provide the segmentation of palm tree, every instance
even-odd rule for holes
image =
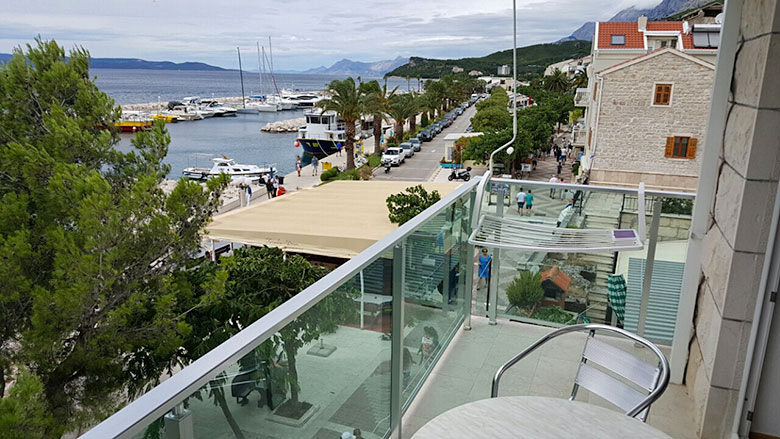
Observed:
[[[389,98],[395,94],[397,87],[392,90],[388,93],[386,80],[383,87],[380,87],[378,81],[374,80],[360,84],[359,90],[364,100],[364,113],[373,115],[373,131],[375,150],[375,154],[380,155],[382,154],[381,142],[382,130],[381,124],[389,103]]]
[[[327,88],[330,98],[321,101],[316,105],[324,111],[335,111],[345,124],[345,149],[347,156],[347,170],[355,169],[354,154],[354,142],[356,131],[355,122],[359,120],[364,111],[364,101],[353,79],[350,77],[344,80],[335,80],[330,82]]]
[[[412,134],[414,134],[416,127],[416,120],[417,116],[422,110],[421,100],[421,96],[414,92],[410,93],[410,106],[412,112],[409,118],[409,129]]]
[[[446,98],[444,85],[441,81],[429,80],[424,85],[425,93],[428,105],[432,109],[433,113],[431,119],[435,119],[437,111],[440,116]]]
[[[565,93],[569,91],[571,87],[571,82],[566,74],[558,69],[555,69],[552,74],[544,77],[542,82],[543,88],[549,91],[561,93]]]
[[[403,138],[404,122],[413,115],[415,105],[413,101],[413,97],[409,94],[405,94],[401,95],[394,95],[389,100],[389,105],[386,111],[387,116],[393,119],[395,124],[395,129],[396,141],[400,144]]]
[[[576,90],[576,88],[587,88],[589,79],[586,70],[580,70],[575,76],[572,81],[572,88]]]

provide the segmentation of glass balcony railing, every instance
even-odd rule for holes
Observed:
[[[639,207],[634,189],[554,184],[496,178],[487,186],[483,197],[477,194],[480,178],[475,178],[285,303],[84,434],[83,438],[247,438],[252,437],[307,438],[334,437],[359,429],[364,438],[409,437],[423,423],[457,403],[484,396],[492,370],[521,347],[512,331],[484,325],[468,334],[457,329],[471,326],[471,314],[535,324],[523,328],[539,328],[587,321],[619,325],[661,344],[671,344],[684,264],[693,194],[646,191],[647,241],[643,251],[608,253],[554,253],[491,249],[490,279],[478,291],[478,250],[468,243],[476,203],[481,203],[480,212],[551,226],[574,228],[636,228]],[[532,210],[518,212],[515,196],[521,189],[535,196]],[[611,299],[610,285],[621,276],[625,284],[625,306]],[[515,378],[533,392],[539,370]],[[303,328],[315,325],[325,329],[317,338],[304,337]],[[528,334],[528,344],[537,332],[521,329]]]
[[[585,128],[579,128],[575,127],[572,132],[572,138],[571,140],[573,145],[580,146],[584,146],[586,142],[587,138],[587,132]]]
[[[589,322],[618,325],[660,344],[668,345],[672,342],[685,262],[694,194],[646,191],[645,210],[647,229],[647,237],[644,249],[638,251],[563,253],[508,250],[492,250],[491,283],[477,291],[474,314],[487,315],[493,320],[498,316],[517,321],[552,326]],[[565,185],[502,179],[493,179],[490,196],[483,199],[483,212],[534,224],[574,229],[637,229],[638,213],[636,190],[591,186]],[[534,194],[533,208],[519,212],[515,197],[520,191]],[[653,270],[651,277],[644,274],[649,270]]]
[[[459,187],[453,193],[340,267],[127,406],[82,436],[86,438],[247,438],[252,437],[303,438],[336,437],[359,428],[364,437],[387,437],[400,426],[403,412],[414,399],[464,319],[471,303],[471,275],[469,263],[473,249],[467,244],[476,179]],[[313,340],[304,329],[313,327],[327,329]]]
[[[574,105],[578,107],[585,107],[589,106],[590,98],[590,91],[586,88],[577,88],[575,92],[574,101]]]

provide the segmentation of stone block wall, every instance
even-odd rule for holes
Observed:
[[[780,123],[780,83],[777,79],[780,68],[780,8],[777,0],[743,0],[738,47],[728,113],[718,169],[705,171],[718,173],[715,200],[710,212],[710,226],[703,241],[701,279],[699,284],[695,317],[695,335],[691,345],[686,381],[696,406],[695,418],[701,438],[723,438],[730,437],[744,367],[749,336],[756,305],[762,268],[764,262],[773,208],[775,204],[780,176],[780,137],[776,134]]]
[[[597,153],[592,165],[592,175],[600,169],[629,176],[633,173],[664,174],[670,175],[669,185],[657,178],[654,186],[680,187],[682,180],[689,187],[691,179],[698,176],[702,153],[705,146],[705,134],[715,70],[669,51],[603,75],[599,92],[600,103],[594,137]],[[667,136],[690,136],[698,139],[696,159],[664,157]],[[655,88],[654,83],[673,83],[670,106],[651,106]]]

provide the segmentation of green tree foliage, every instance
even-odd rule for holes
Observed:
[[[435,190],[429,193],[421,184],[408,188],[403,192],[398,194],[394,194],[387,197],[386,201],[388,208],[390,222],[402,225],[437,202],[441,199],[439,192]]]
[[[541,277],[539,273],[535,273],[528,271],[523,271],[512,280],[506,291],[508,301],[513,305],[519,308],[528,309],[532,307],[542,300],[544,293],[541,283]]]
[[[47,437],[48,432],[54,430],[54,420],[48,410],[43,391],[43,385],[36,376],[27,372],[22,372],[16,378],[16,382],[10,390],[7,398],[0,398],[0,429],[5,439],[18,439],[41,438]]]
[[[481,71],[485,74],[495,74],[499,65],[512,65],[512,50],[508,49],[482,57],[438,60],[415,57],[410,58],[409,63],[399,67],[385,75],[390,76],[404,77],[408,75],[413,77],[438,78],[450,74],[455,66],[462,68],[467,72],[474,70]],[[591,42],[585,41],[566,41],[559,43],[540,44],[517,48],[518,74],[541,74],[547,65],[567,59],[583,57],[591,52]]]
[[[394,95],[389,100],[389,104],[386,112],[387,116],[394,120],[394,128],[396,141],[400,144],[403,140],[404,128],[404,122],[411,117],[416,114],[417,106],[415,98],[412,94],[408,93],[406,94]]]
[[[344,80],[335,80],[328,83],[327,93],[331,96],[317,103],[317,106],[325,111],[335,111],[345,123],[345,150],[347,157],[347,162],[346,166],[347,170],[355,169],[354,154],[354,143],[356,132],[355,122],[359,120],[365,111],[365,100],[353,79],[350,77]]]
[[[133,392],[133,386],[150,378],[144,360],[151,351],[164,357],[175,351],[191,330],[172,307],[183,293],[172,280],[198,250],[202,230],[219,205],[219,194],[227,183],[227,177],[211,180],[206,187],[182,179],[168,195],[159,186],[169,169],[163,162],[170,138],[161,123],[135,136],[132,152],[122,153],[113,148],[119,137],[109,129],[121,110],[92,83],[89,73],[89,55],[85,49],[72,49],[66,62],[65,51],[54,42],[38,41],[24,52],[17,48],[12,59],[0,67],[0,256],[0,306],[4,310],[0,325],[0,384],[10,380],[24,385],[26,378],[15,371],[28,370],[36,375],[26,383],[40,383],[39,399],[55,423],[47,423],[43,437],[53,438],[78,427],[91,424],[117,408],[125,391]],[[30,399],[13,402],[13,393],[0,409],[0,418],[14,422],[13,404],[25,405]]]
[[[571,84],[573,89],[582,88],[587,88],[589,79],[586,70],[580,70],[574,77]]]
[[[490,95],[486,100],[480,101],[475,104],[477,111],[490,107],[502,108],[506,110],[509,104],[509,96],[505,90],[501,87],[497,87],[492,89]]]
[[[382,88],[377,81],[374,80],[359,84],[359,91],[363,98],[364,102],[364,112],[373,116],[373,131],[375,150],[376,155],[381,156],[382,152],[381,144],[382,130],[382,121],[389,105],[389,99],[395,94],[397,87],[388,93],[386,81]]]
[[[542,81],[542,85],[545,90],[558,93],[563,93],[568,92],[571,88],[571,82],[566,74],[558,69],[555,69],[552,74],[544,77]]]
[[[499,131],[506,128],[507,126],[511,126],[512,120],[511,116],[505,107],[498,107],[495,106],[484,108],[478,112],[472,117],[471,122],[474,130],[478,132],[495,131]]]

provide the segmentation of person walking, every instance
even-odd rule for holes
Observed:
[[[533,203],[534,195],[532,194],[530,189],[529,189],[526,195],[525,208],[526,212],[530,217],[533,205]]]
[[[340,156],[341,156],[342,147],[342,143],[341,142],[337,142],[336,147],[337,151],[337,155]]]
[[[488,254],[488,250],[486,248],[482,248],[481,253],[479,257],[478,278],[477,290],[481,289],[484,284],[486,287],[489,281],[491,260],[492,257]]]
[[[312,168],[312,176],[317,176],[318,174],[318,168],[319,164],[318,159],[316,156],[312,156],[311,164]]]
[[[273,192],[273,197],[276,197],[279,187],[279,180],[277,176],[274,176],[272,180]]]
[[[270,177],[265,175],[264,182],[267,192],[267,198],[269,199],[273,197],[273,184]]]
[[[555,184],[559,183],[559,181],[555,174],[553,174],[549,181],[549,183],[555,183]],[[553,199],[555,198],[555,189],[556,188],[552,187],[550,189],[550,198]]]
[[[525,198],[526,194],[521,187],[520,190],[517,195],[517,209],[519,214],[522,214],[522,212],[525,202]]]
[[[252,191],[251,185],[249,183],[246,188],[246,198],[247,204],[245,205],[249,206],[251,201]]]
[[[558,161],[557,168],[557,175],[561,175],[562,170],[563,166],[561,161]]]
[[[532,170],[536,170],[537,166],[537,159],[535,155],[532,159]]]
[[[299,154],[296,158],[295,166],[297,173],[298,177],[302,176],[301,175],[302,166],[302,162],[300,157]]]

